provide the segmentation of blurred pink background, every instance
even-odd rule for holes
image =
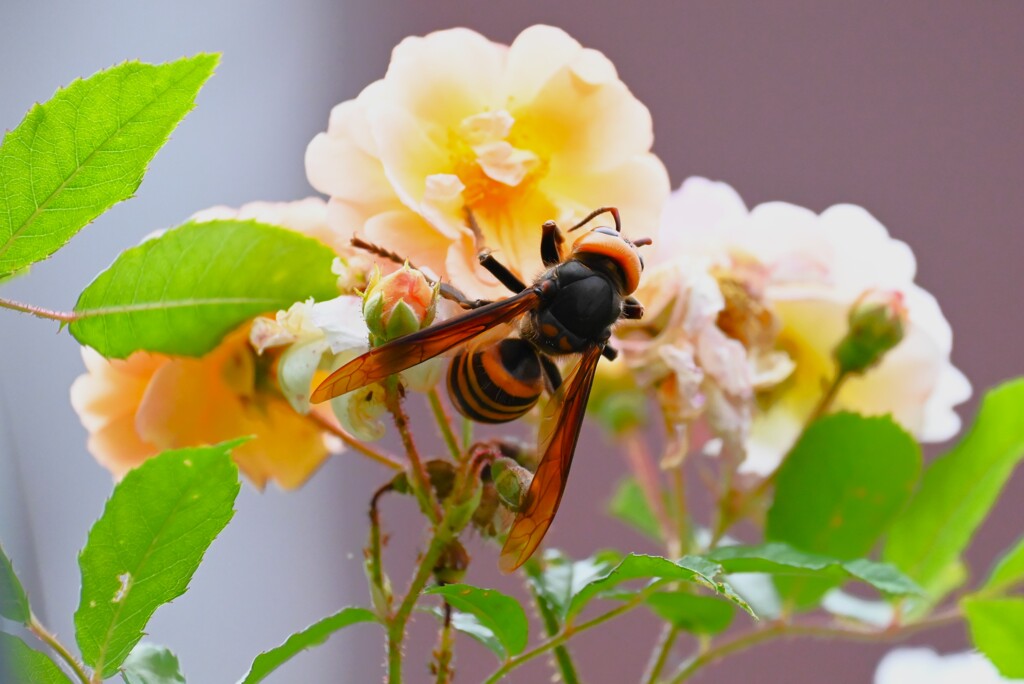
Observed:
[[[326,124],[329,109],[385,73],[391,47],[405,36],[462,24],[505,43],[533,22],[555,24],[611,58],[625,81],[654,114],[656,151],[667,164],[675,187],[690,174],[731,182],[749,204],[782,199],[819,211],[839,201],[861,204],[916,251],[920,284],[936,295],[955,332],[953,359],[974,384],[976,396],[999,380],[1024,372],[1021,260],[1024,256],[1024,3],[1007,0],[981,2],[698,2],[522,1],[512,3],[384,1],[334,2],[312,0],[256,9],[238,1],[212,7],[197,1],[155,10],[92,8],[61,17],[19,0],[3,11],[20,41],[0,47],[3,64],[32,64],[26,71],[0,77],[0,126],[13,127],[33,100],[47,98],[56,85],[128,57],[162,61],[198,49],[224,50],[224,64],[154,167],[135,200],[87,230],[62,254],[4,290],[6,295],[46,306],[71,306],[76,292],[123,247],[210,204],[300,197],[311,192],[301,175],[304,144]],[[191,682],[220,682],[239,677],[257,652],[278,643],[291,631],[344,605],[368,604],[360,563],[368,495],[387,475],[380,467],[347,455],[332,460],[304,490],[294,494],[244,492],[236,520],[215,546],[187,596],[159,613],[149,632],[180,653]],[[66,637],[76,601],[74,555],[109,490],[109,481],[84,451],[84,435],[67,405],[66,388],[80,367],[74,343],[37,321],[1,315],[2,392],[8,424],[5,452],[13,454],[15,493],[3,510],[5,543],[20,551],[42,610]],[[548,541],[579,557],[605,547],[639,551],[657,550],[602,512],[624,465],[592,426],[586,428],[561,513]],[[799,640],[762,646],[708,669],[693,682],[869,683],[886,646]],[[574,639],[573,648],[585,681],[612,683],[636,681],[659,631],[654,620],[639,611]],[[366,625],[335,636],[328,645],[284,668],[271,681],[379,681],[383,656],[380,635]],[[1017,473],[969,552],[972,570],[980,574],[1024,529],[1024,473]],[[419,530],[405,524],[414,508],[405,500],[385,504],[393,582],[402,587]],[[419,616],[408,651],[409,682],[427,681],[425,662],[437,634],[433,618]],[[497,574],[494,549],[474,542],[469,582],[519,592],[515,581]],[[492,654],[465,638],[457,655],[458,682],[476,682],[495,668]],[[962,628],[948,628],[912,638],[950,652],[967,646]],[[506,680],[521,683],[549,681],[544,658]],[[19,391],[48,364],[53,377],[36,398]],[[976,398],[960,411],[969,422]]]

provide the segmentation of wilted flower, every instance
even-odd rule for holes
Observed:
[[[536,25],[520,34],[510,47],[494,43],[468,29],[453,29],[405,40],[394,49],[387,75],[332,111],[327,132],[313,138],[306,155],[307,174],[314,187],[330,196],[329,223],[342,235],[358,234],[455,283],[473,297],[503,293],[492,277],[479,267],[476,256],[479,249],[490,248],[515,273],[528,281],[542,270],[539,251],[542,222],[551,219],[570,224],[598,206],[616,205],[627,218],[626,228],[638,236],[652,232],[669,189],[665,168],[649,150],[653,141],[650,114],[620,80],[612,63],[598,51],[585,48],[559,29]]]
[[[875,673],[874,684],[1000,684],[1024,680],[1013,680],[1002,677],[989,660],[979,653],[969,652],[941,655],[929,648],[899,648],[890,652],[881,660]]]
[[[674,259],[682,255],[708,263],[727,301],[732,290],[737,311],[730,313],[728,300],[716,321],[722,330],[747,345],[758,407],[747,443],[744,471],[769,473],[792,444],[837,371],[832,353],[848,331],[850,309],[866,291],[897,292],[906,311],[901,341],[873,368],[846,381],[832,406],[872,415],[891,413],[895,419],[925,442],[950,438],[961,424],[952,407],[968,398],[971,387],[949,360],[953,334],[934,297],[914,283],[915,260],[908,246],[889,237],[885,228],[861,207],[839,204],[820,214],[781,201],[761,205],[749,211],[731,186],[692,177],[672,196],[657,241],[659,254]]]
[[[733,452],[739,451],[746,439],[750,421],[750,403],[753,396],[753,381],[743,344],[727,336],[716,324],[726,309],[726,301],[716,281],[704,264],[683,258],[669,260],[664,252],[658,251],[654,255],[635,296],[645,305],[645,315],[640,321],[623,321],[616,328],[613,343],[621,352],[622,361],[641,385],[653,387],[668,421],[670,436],[674,441],[667,452],[680,457],[693,444],[693,423],[704,421],[709,429],[704,435],[721,437]]]
[[[180,358],[137,351],[125,360],[106,360],[88,347],[81,350],[88,372],[76,379],[71,388],[71,402],[89,433],[88,448],[98,461],[118,478],[162,450],[215,443],[250,434],[255,438],[232,450],[234,458],[244,475],[260,489],[271,479],[284,488],[296,488],[312,474],[328,455],[321,431],[310,419],[296,413],[281,396],[260,386],[261,371],[249,342],[248,324],[225,338],[217,348],[201,358]]]
[[[276,381],[295,411],[306,413],[311,412],[310,396],[315,385],[334,370],[370,349],[370,332],[363,317],[363,299],[355,295],[343,295],[324,302],[298,302],[286,311],[279,311],[274,319],[266,318],[257,319],[252,328],[251,341],[260,354],[273,348],[280,355],[276,367]],[[341,425],[359,439],[371,441],[383,438],[386,429],[380,417],[385,411],[383,386],[378,383],[331,399],[330,406]],[[436,385],[440,377],[442,359],[434,359],[401,373],[405,383],[415,390],[425,391]]]

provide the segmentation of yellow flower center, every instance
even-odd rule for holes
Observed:
[[[821,354],[812,344],[791,327],[785,326],[780,330],[775,347],[786,354],[793,364],[793,370],[782,382],[757,391],[757,403],[765,411],[780,402],[784,402],[794,411],[802,415],[806,413],[819,399],[834,371],[833,362],[829,356]]]
[[[457,130],[449,132],[448,148],[453,172],[463,186],[461,197],[464,206],[478,216],[500,216],[514,211],[535,188],[547,171],[547,162],[540,154],[522,144],[530,138],[505,110],[475,114],[463,120]]]

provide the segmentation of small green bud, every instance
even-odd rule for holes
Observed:
[[[451,462],[441,459],[428,460],[424,465],[430,484],[437,496],[442,501],[450,495],[454,484],[455,476],[455,468]],[[397,493],[409,495],[413,492],[410,480],[411,476],[406,470],[397,474],[391,481],[391,488]]]
[[[363,296],[363,314],[370,333],[371,343],[375,346],[417,331],[431,324],[435,316],[438,285],[432,285],[422,273],[406,265],[384,277],[379,270],[375,271]]]
[[[470,557],[464,546],[456,539],[448,544],[442,552],[433,570],[435,576],[438,581],[445,584],[460,583],[464,577],[470,561]]]
[[[499,507],[500,502],[494,483],[488,480],[482,483],[480,502],[472,515],[471,523],[483,537],[494,537],[497,533],[494,519]]]
[[[514,511],[518,511],[525,495],[529,488],[533,475],[527,470],[513,460],[502,457],[495,460],[491,467],[491,475],[499,498],[506,507]]]
[[[456,474],[454,465],[449,461],[442,459],[433,459],[424,464],[431,484],[439,500],[443,501],[451,494],[455,481]]]
[[[894,348],[903,338],[907,321],[907,312],[901,292],[893,291],[866,290],[852,305],[848,317],[849,327],[846,335],[835,348],[834,355],[841,373],[862,373],[878,364],[887,352]]]

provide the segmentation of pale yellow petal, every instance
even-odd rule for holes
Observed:
[[[248,434],[248,426],[243,414],[241,401],[204,366],[200,359],[176,359],[158,370],[146,391],[135,418],[136,429],[144,439],[163,448],[178,448],[218,442]]]
[[[582,50],[582,46],[564,31],[555,27],[543,25],[534,25],[521,32],[512,43],[509,49],[503,88],[509,108],[517,108],[532,101],[543,86],[560,70],[564,68]]]
[[[573,207],[577,216],[581,218],[597,207],[606,206],[618,207],[622,219],[624,233],[631,238],[648,237],[655,238],[659,229],[662,208],[670,193],[670,185],[667,171],[659,158],[652,154],[641,154],[632,157],[618,166],[602,172],[589,172],[584,169],[575,174],[551,174],[542,181],[542,191],[552,195],[554,204],[564,207]],[[656,241],[652,252],[658,252],[662,247]],[[604,222],[609,222],[610,217],[603,217]]]
[[[158,447],[143,440],[135,428],[134,415],[124,414],[114,419],[108,421],[100,428],[91,432],[87,444],[88,451],[96,458],[98,463],[110,471],[116,479],[120,479],[130,470],[161,451]]]
[[[347,199],[363,203],[383,202],[395,197],[394,190],[390,187],[380,160],[362,151],[350,135],[321,133],[314,137],[307,147],[305,158],[306,173],[311,185],[319,191],[338,199]]]
[[[517,122],[511,140],[516,146],[536,150],[549,161],[548,173],[553,176],[578,173],[582,170],[605,171],[620,165],[635,155],[647,153],[653,141],[652,121],[648,109],[633,96],[622,82],[614,77],[614,67],[597,51],[583,50],[573,62],[556,72],[530,103],[511,111]]]
[[[507,48],[492,42],[475,32],[464,28],[457,28],[432,33],[424,37],[410,37],[403,40],[394,50],[385,79],[390,97],[431,130],[431,135],[441,134],[448,129],[453,129],[466,117],[483,111],[495,105]]]
[[[252,483],[261,489],[269,478],[285,489],[293,489],[304,483],[320,466],[326,459],[328,454],[320,428],[308,417],[298,414],[282,401],[270,399],[264,403],[248,409],[248,432],[256,437],[233,451],[234,458],[240,469]]]
[[[365,223],[362,234],[365,239],[372,243],[393,251],[402,257],[409,260],[418,267],[427,267],[437,276],[444,276],[447,256],[451,241],[420,216],[405,209],[385,212],[372,217]]]
[[[374,107],[371,113],[373,131],[379,150],[384,173],[400,200],[412,210],[419,210],[424,198],[427,177],[437,174],[450,174],[453,170],[451,156],[444,146],[445,138],[434,133],[408,110],[392,105]]]

